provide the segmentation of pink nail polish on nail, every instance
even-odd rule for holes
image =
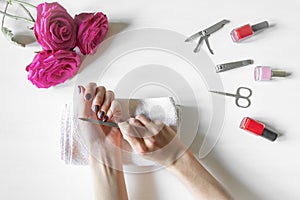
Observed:
[[[234,42],[239,42],[254,35],[255,33],[256,32],[264,29],[269,27],[269,23],[266,21],[262,22],[251,26],[252,25],[248,24],[247,24],[238,28],[232,30],[230,34]]]
[[[272,77],[285,77],[289,75],[284,71],[282,71],[272,70],[271,67],[263,66],[257,66],[254,70],[254,77],[255,81],[267,81],[272,79]]]

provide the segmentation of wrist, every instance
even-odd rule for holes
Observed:
[[[98,146],[97,148],[92,148],[94,149],[90,150],[90,162],[91,166],[95,166],[107,169],[109,168],[114,169],[121,171],[123,170],[122,161],[122,155],[121,151],[118,147],[114,146],[110,146],[109,148],[101,147]]]
[[[231,199],[230,195],[227,192],[217,180],[201,165],[198,160],[193,154],[193,153],[187,150],[182,156],[171,165],[167,169],[181,181],[198,199],[214,199],[227,200]]]
[[[188,166],[193,162],[191,161],[196,159],[191,151],[187,150],[182,154],[183,155],[176,160],[170,165],[166,167],[167,170],[171,172],[176,173],[180,172],[181,169],[186,167],[187,166]]]
[[[91,155],[89,159],[89,163],[91,168],[95,170],[101,171],[106,173],[109,172],[119,171],[123,171],[122,157],[118,157],[108,158],[109,157],[102,158],[104,157],[98,158],[96,157]]]

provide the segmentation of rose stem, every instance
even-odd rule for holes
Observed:
[[[29,16],[34,23],[35,21],[35,20],[29,11],[23,4],[19,3],[18,3],[25,11]]]
[[[2,13],[3,15],[1,26],[1,30],[3,30],[4,25],[4,21],[6,14],[8,8],[9,2],[7,2],[5,8],[4,13]],[[0,12],[1,12],[1,11],[0,10]]]
[[[30,19],[26,18],[13,15],[10,14],[2,11],[0,9],[0,13],[4,15],[3,17],[4,19],[4,16],[10,17],[16,19],[17,20],[21,20],[26,21],[30,23],[34,23],[32,24],[36,23]]]
[[[26,2],[19,0],[7,0],[7,2],[16,2],[20,4],[23,4],[29,6],[33,8],[35,8],[37,7],[33,5],[27,2]]]

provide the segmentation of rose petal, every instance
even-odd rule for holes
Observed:
[[[78,26],[77,39],[77,45],[79,48],[82,54],[86,55],[87,54],[93,54],[96,50],[96,49],[103,40],[107,32],[108,28],[108,22],[107,18],[103,13],[99,12],[97,13],[82,13],[78,15],[75,16],[75,21]]]
[[[36,21],[34,25],[34,33],[37,39],[38,43],[42,46],[44,50],[49,50],[53,51],[60,50],[72,50],[76,45],[76,38],[77,26],[73,18],[67,13],[66,9],[56,2],[52,3],[42,3],[37,6],[37,16]]]
[[[34,58],[31,64],[26,67],[26,71],[28,71],[28,79],[35,85],[39,88],[48,88],[58,84],[64,82],[75,74],[78,70],[80,62],[80,57],[73,51],[59,50],[54,52],[50,51],[42,51],[37,54]]]

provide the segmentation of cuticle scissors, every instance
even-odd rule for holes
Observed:
[[[228,96],[235,97],[235,104],[239,107],[244,108],[248,108],[251,104],[251,102],[249,98],[252,96],[252,90],[250,88],[244,87],[239,87],[236,92],[236,94],[229,93],[225,92],[213,91],[208,91],[210,92],[223,95]],[[242,96],[241,91],[244,90],[248,92],[248,95],[243,95]],[[240,104],[240,100],[245,100],[247,103],[244,105]]]

